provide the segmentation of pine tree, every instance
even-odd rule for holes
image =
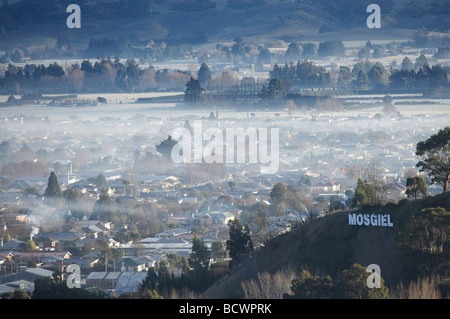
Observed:
[[[400,70],[409,72],[414,69],[414,65],[411,60],[407,57],[405,57],[402,62],[402,66]]]
[[[414,197],[415,200],[419,195],[423,196],[427,196],[427,189],[426,182],[424,178],[420,176],[409,176],[407,179],[406,184],[406,188],[407,186],[406,192],[405,192],[408,197]]]
[[[229,222],[230,227],[229,231],[229,235],[230,239],[226,241],[226,245],[229,252],[230,257],[232,258],[232,262],[230,262],[230,267],[233,267],[234,265],[238,265],[243,261],[245,257],[249,256],[253,251],[253,244],[252,240],[250,236],[250,232],[247,225],[244,228],[241,224],[239,219],[235,219]]]
[[[56,174],[52,171],[50,174],[48,181],[47,187],[44,194],[45,197],[62,197],[62,193],[61,190]]]
[[[366,182],[365,182],[360,178],[358,178],[357,185],[353,199],[352,204],[353,207],[360,207],[370,202],[367,194],[366,193]]]
[[[285,57],[287,61],[293,62],[298,61],[301,59],[301,54],[302,56],[303,49],[299,43],[292,42],[289,46],[285,54]]]
[[[431,136],[425,141],[419,142],[416,147],[416,155],[421,156],[422,160],[417,163],[416,166],[421,168],[420,171],[428,172],[428,174],[431,178],[431,182],[441,184],[444,192],[448,191],[448,187],[450,179],[450,126],[445,127],[447,128],[442,129],[437,133]]]
[[[187,82],[185,91],[184,92],[184,102],[190,104],[198,104],[201,100],[201,95],[203,90],[202,88],[199,80],[192,77],[189,78],[191,79]]]
[[[211,73],[209,68],[207,64],[203,62],[198,72],[198,80],[200,81],[200,85],[203,87],[207,87],[212,79]]]

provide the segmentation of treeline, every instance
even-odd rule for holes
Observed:
[[[0,81],[0,94],[23,94],[37,92],[42,94],[61,93],[124,92],[141,92],[159,90],[183,89],[190,75],[184,71],[158,70],[151,66],[142,69],[134,59],[129,59],[123,64],[118,57],[113,60],[102,58],[94,62],[85,59],[81,64],[74,64],[66,69],[54,62],[48,66],[32,64],[28,64],[23,67],[9,64]]]
[[[341,87],[362,90],[391,89],[434,89],[442,87],[447,88],[449,87],[448,75],[450,74],[450,67],[439,64],[431,66],[425,56],[421,54],[414,63],[407,57],[404,58],[400,67],[388,69],[379,62],[371,62],[368,60],[360,61],[354,64],[352,68],[345,66],[340,66],[338,72],[329,71],[312,61],[308,60],[286,63],[282,66],[275,64],[270,74],[270,81],[274,79],[278,79],[282,81],[285,93],[289,93],[293,88],[320,88]]]

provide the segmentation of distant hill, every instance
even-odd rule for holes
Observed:
[[[366,20],[369,14],[365,10],[372,0],[338,0],[165,0],[77,0],[4,0],[0,9],[0,45],[28,45],[56,40],[59,35],[67,35],[75,42],[85,45],[90,38],[111,37],[133,33],[143,41],[154,40],[177,41],[181,42],[230,41],[238,37],[260,40],[271,39],[281,39],[287,41],[299,41],[314,38],[338,37],[350,40],[361,34],[363,39],[387,36],[409,36],[411,31],[424,27],[430,30],[442,32],[450,30],[450,22],[448,18],[450,11],[450,3],[445,0],[416,1],[412,0],[380,0],[376,2],[382,9],[382,28],[378,30],[369,30],[366,26]],[[77,3],[81,8],[81,29],[67,29],[66,20],[69,15],[65,10],[70,3]]]
[[[423,209],[440,207],[450,211],[450,191],[436,196],[431,196],[416,200],[404,200],[396,204],[389,204],[377,206],[371,206],[358,210],[333,213],[296,227],[292,231],[276,237],[263,248],[244,266],[221,282],[216,284],[204,293],[205,298],[242,298],[241,280],[249,280],[258,272],[267,272],[274,273],[289,266],[297,271],[305,269],[317,275],[329,275],[335,278],[341,271],[350,267],[354,262],[366,267],[371,264],[378,264],[381,269],[381,275],[385,282],[387,287],[397,285],[400,281],[407,282],[419,276],[418,265],[411,260],[418,260],[404,254],[399,247],[401,234],[407,233],[405,226],[413,219],[413,215],[419,213]],[[361,226],[349,225],[348,215],[350,211],[357,214],[362,213],[389,214],[394,227]],[[444,263],[448,264],[448,255]],[[449,223],[450,215],[445,220]]]

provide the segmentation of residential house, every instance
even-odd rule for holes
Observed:
[[[25,292],[32,293],[34,290],[34,282],[26,280],[18,280],[10,282],[4,284],[0,284],[0,298],[1,300],[3,294],[10,292],[14,293],[13,292],[18,289],[24,290]]]
[[[115,296],[119,296],[125,293],[132,293],[137,292],[141,283],[145,280],[147,276],[147,272],[143,271],[126,271],[121,273],[118,279],[117,283],[115,287]]]
[[[324,193],[328,193],[340,191],[340,184],[334,180],[324,180],[315,184],[311,187],[311,191],[315,192]]]
[[[73,243],[78,240],[86,237],[87,236],[79,232],[73,231],[63,231],[61,232],[53,232],[43,233],[36,235],[33,239],[35,242],[40,244],[39,249],[43,245],[45,249],[46,246],[55,248],[55,247],[69,244]]]
[[[11,275],[6,276],[2,276],[2,279],[1,277],[3,283],[9,283],[19,281],[25,281],[34,282],[36,279],[41,278],[45,278],[50,277],[53,275],[53,271],[42,268],[27,268],[24,270]]]
[[[121,271],[134,272],[145,271],[147,270],[145,262],[134,258],[128,257],[121,259],[123,260],[119,262]]]
[[[134,260],[141,262],[142,262],[145,264],[145,268],[153,268],[157,267],[157,266],[162,259],[160,256],[154,255],[147,255],[143,256],[139,256],[134,258]]]
[[[69,260],[64,260],[63,263],[64,267],[65,267],[71,264],[76,264],[81,267],[79,268],[81,269],[92,269],[95,265],[95,264],[99,262],[99,259],[97,258],[85,258],[81,257],[83,258],[72,258]]]
[[[18,264],[26,264],[30,261],[33,261],[39,264],[45,262],[56,261],[56,260],[60,261],[60,265],[62,266],[62,261],[71,257],[71,252],[47,252],[35,251],[33,252],[16,252],[14,255],[15,262]]]
[[[117,284],[119,276],[121,275],[121,272],[92,272],[87,276],[86,281],[86,287],[96,287],[105,290],[110,290],[110,291],[114,290]]]
[[[172,229],[167,230],[154,235],[154,237],[159,238],[174,238],[174,237],[182,235],[191,233],[192,229],[192,226],[185,226],[187,227],[183,227]]]
[[[7,242],[3,242],[3,243],[0,248],[0,250],[7,251],[20,251],[22,250],[21,245],[25,243],[24,242],[19,240],[13,239],[11,239],[11,240]]]
[[[33,240],[35,243],[37,248],[42,251],[54,251],[56,246],[57,241],[46,237],[34,237]]]

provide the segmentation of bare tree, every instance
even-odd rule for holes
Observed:
[[[273,274],[266,272],[258,273],[256,278],[240,282],[244,294],[244,298],[249,299],[282,299],[284,294],[291,294],[291,281],[295,278],[296,272],[290,267],[279,270]]]
[[[411,282],[407,287],[401,282],[399,283],[391,296],[394,299],[441,299],[442,297],[438,287],[438,282],[436,277],[423,277]]]

